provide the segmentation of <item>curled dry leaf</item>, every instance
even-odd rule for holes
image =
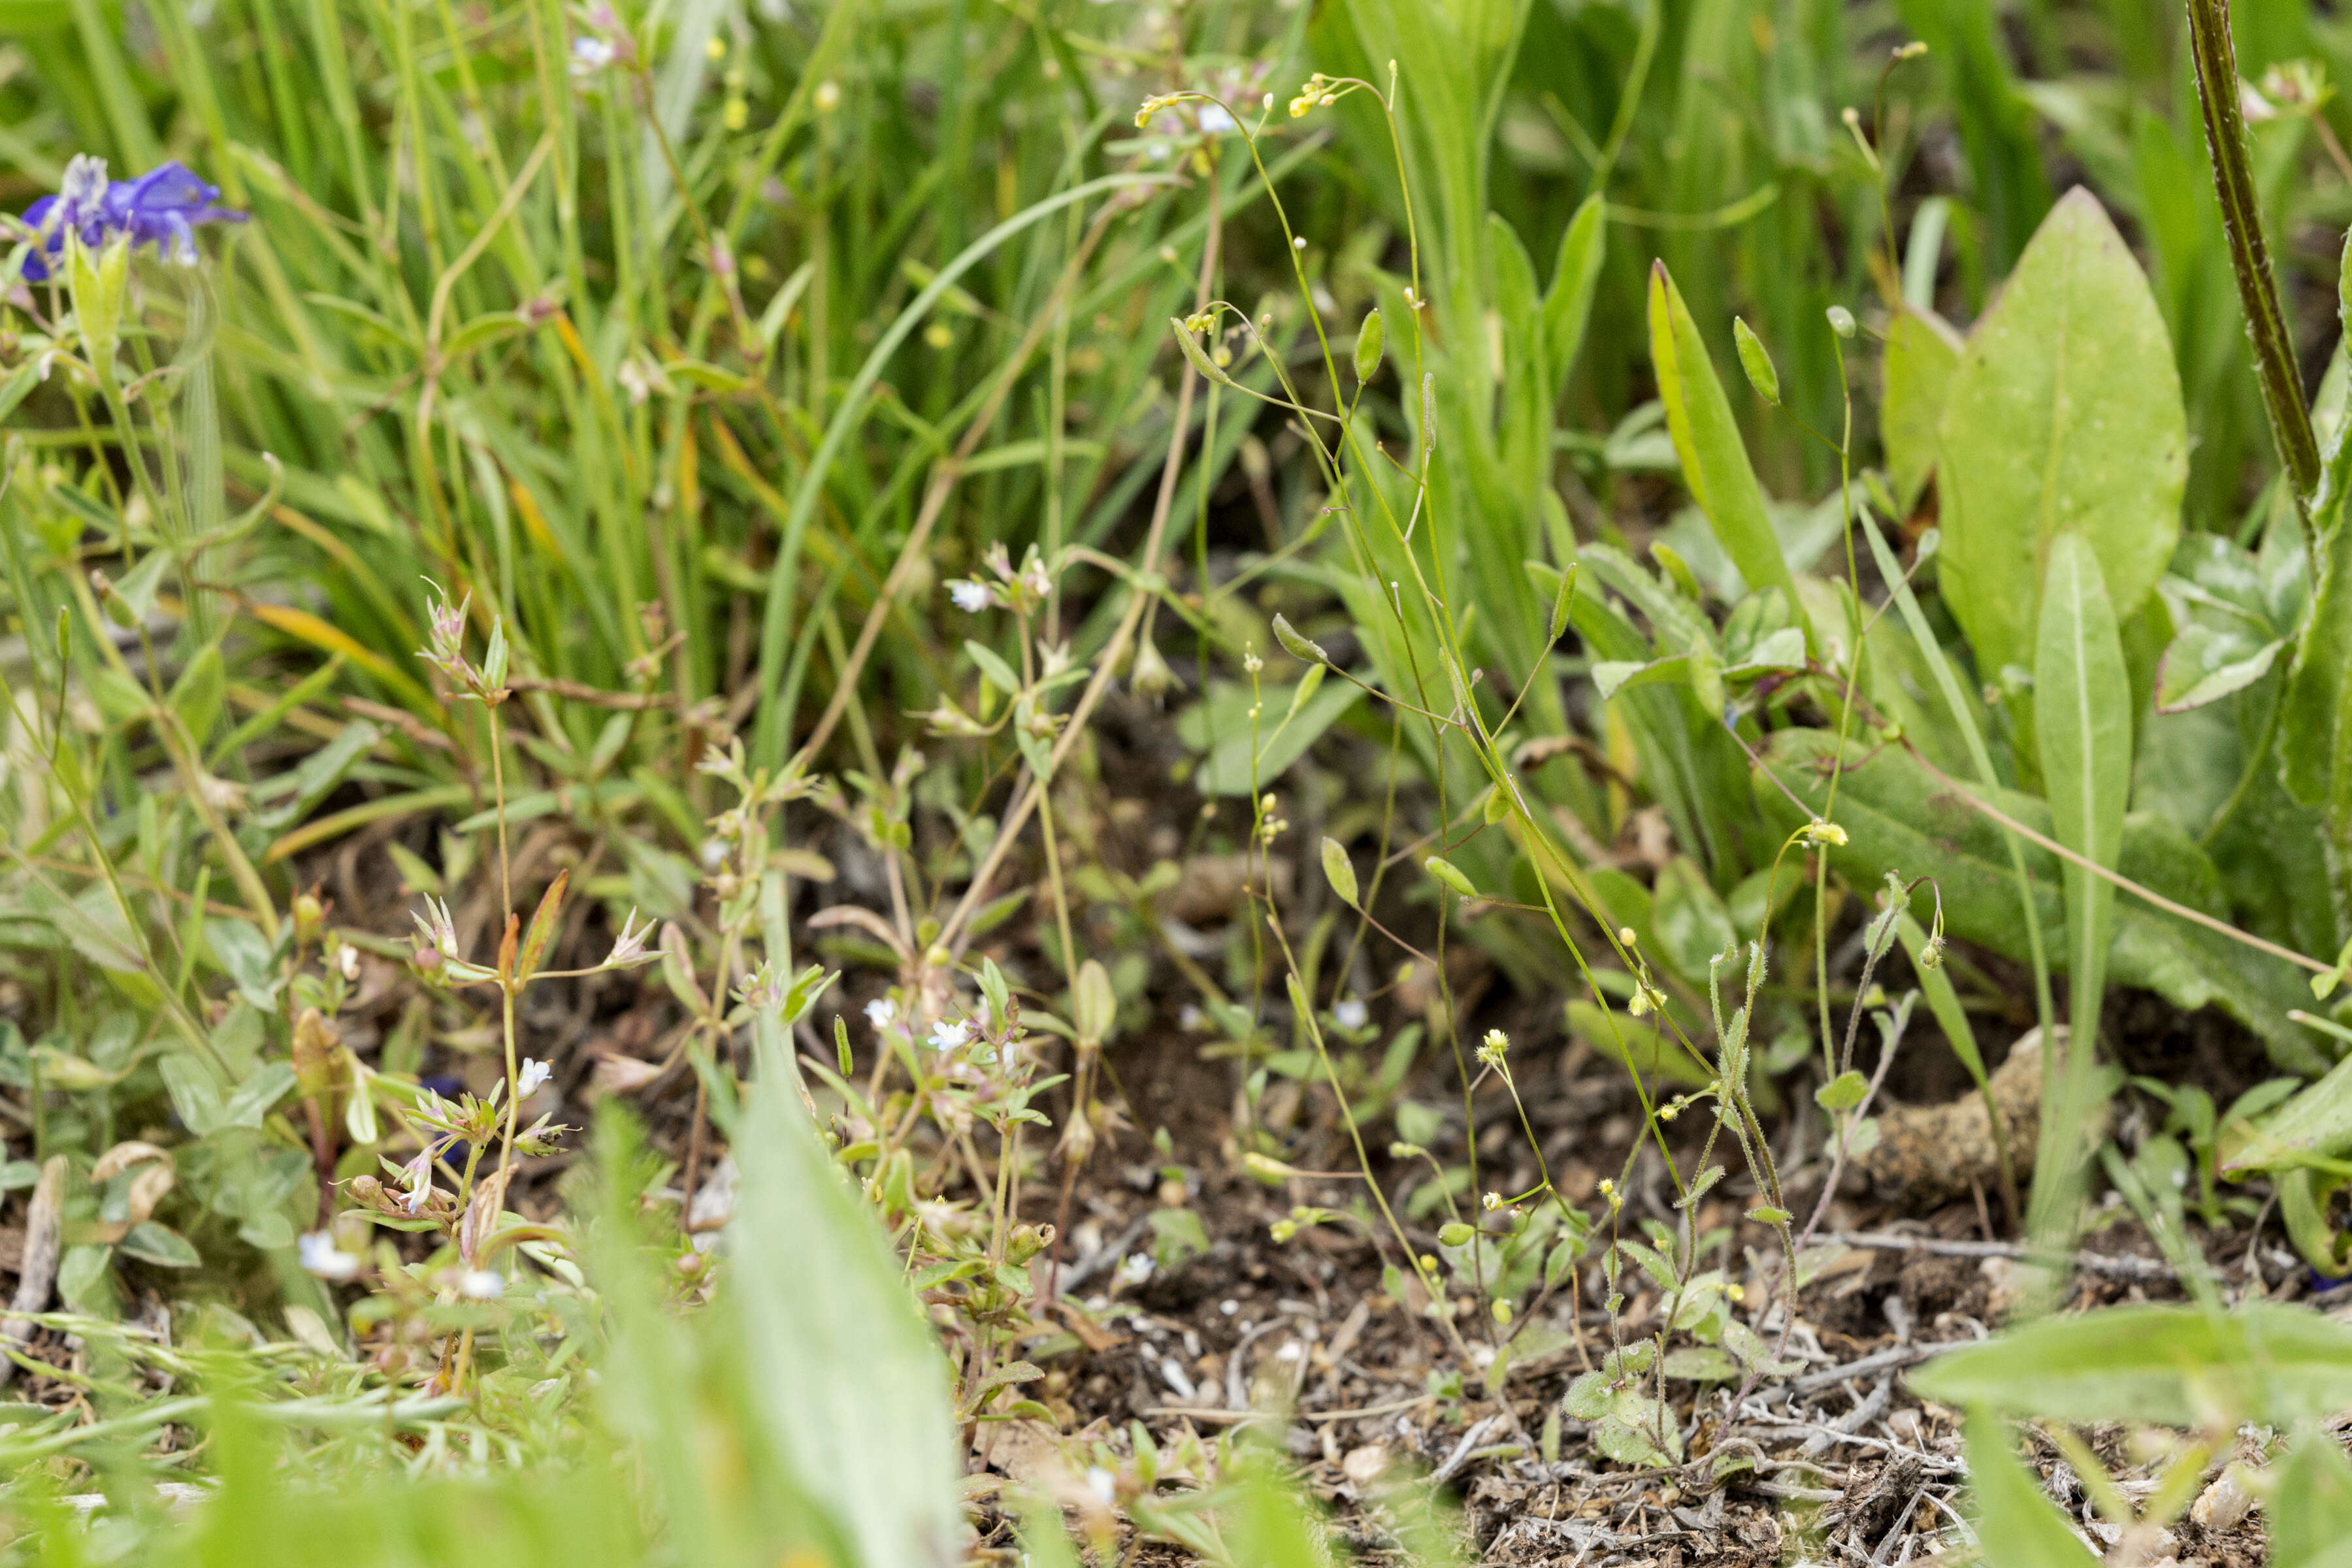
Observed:
[[[632,1057],[612,1056],[598,1058],[593,1068],[593,1081],[596,1090],[606,1093],[628,1093],[644,1087],[660,1077],[663,1070],[660,1065]]]

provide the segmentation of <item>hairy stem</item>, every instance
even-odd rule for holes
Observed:
[[[2308,508],[2322,476],[2319,453],[2262,222],[2258,196],[2248,152],[2227,0],[2186,0],[2199,96],[2218,195],[2263,396],[2281,459],[2295,489],[2308,534]]]

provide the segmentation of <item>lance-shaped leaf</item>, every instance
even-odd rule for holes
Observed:
[[[1689,489],[1730,558],[1751,590],[1777,584],[1786,592],[1792,605],[1799,603],[1792,578],[1735,418],[1697,326],[1662,260],[1654,264],[1650,279],[1649,331],[1654,369],[1672,437]]]
[[[2068,532],[2052,539],[2042,603],[2036,659],[2037,736],[2056,840],[2085,861],[2113,869],[2120,856],[2132,761],[2132,695],[2114,615],[2093,549],[2083,535]],[[2071,999],[2071,1045],[2063,1093],[2045,1111],[2053,1128],[2040,1140],[2034,1184],[2035,1214],[2052,1225],[2071,1225],[2071,1181],[2084,1152],[2074,1139],[2087,1109],[2081,1100],[2095,1045],[2116,898],[2116,886],[2085,865],[2070,859],[2063,868]]]
[[[2186,1427],[2251,1421],[2284,1426],[2352,1407],[2352,1327],[2303,1308],[2258,1303],[2225,1314],[2183,1305],[2115,1307],[2095,1313],[2047,1318],[1937,1358],[1909,1375],[1913,1390],[1937,1401],[1997,1409],[2015,1415],[2074,1422],[2132,1422]]]
[[[518,982],[527,981],[537,970],[561,923],[561,909],[568,884],[569,869],[559,871],[541,900],[523,941],[519,961]]]
[[[1969,1417],[1967,1435],[1974,1507],[1986,1560],[2011,1568],[2095,1568],[2097,1559],[2070,1528],[2065,1518],[2011,1449],[2008,1434],[1998,1418],[1981,1410]]]

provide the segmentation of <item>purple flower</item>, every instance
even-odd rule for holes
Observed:
[[[210,222],[247,222],[248,214],[218,206],[219,188],[202,182],[180,162],[167,163],[131,182],[108,182],[104,160],[83,154],[69,162],[58,194],[37,201],[23,214],[23,222],[39,234],[39,243],[25,262],[24,276],[27,281],[41,282],[51,277],[51,258],[62,255],[68,229],[94,249],[116,236],[125,236],[132,245],[152,244],[173,263],[194,265],[197,259],[193,227]]]

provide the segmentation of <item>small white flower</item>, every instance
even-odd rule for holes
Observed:
[[[470,1269],[460,1276],[457,1285],[460,1294],[471,1300],[494,1300],[503,1294],[505,1284],[503,1277],[496,1271],[484,1269]]]
[[[1107,1468],[1098,1466],[1089,1468],[1084,1478],[1087,1488],[1104,1505],[1108,1506],[1115,1502],[1117,1487],[1116,1477]]]
[[[426,912],[422,914],[412,913],[412,917],[427,944],[436,948],[447,959],[459,958],[458,942],[454,926],[454,921],[446,903],[428,895],[425,900]]]
[[[1155,1260],[1148,1254],[1129,1254],[1119,1264],[1118,1273],[1122,1282],[1131,1286],[1139,1286],[1149,1280],[1155,1271]]]
[[[943,1053],[954,1051],[968,1044],[971,1037],[971,1027],[966,1021],[942,1020],[933,1026],[928,1041],[934,1050]]]
[[[993,594],[988,585],[974,580],[963,579],[950,582],[948,586],[950,597],[958,608],[967,613],[979,613],[991,608],[994,601]]]
[[[359,953],[356,948],[347,945],[340,949],[337,957],[338,970],[347,983],[358,981],[361,967]]]
[[[654,930],[649,920],[642,929],[634,929],[637,912],[633,905],[617,937],[611,953],[606,961],[606,967],[619,968],[639,961],[646,956],[645,942]]]
[[[1204,104],[1199,108],[1197,118],[1200,130],[1204,133],[1221,135],[1236,130],[1236,122],[1225,110],[1214,104]]]
[[[330,1281],[344,1281],[352,1279],[359,1270],[360,1259],[341,1250],[331,1235],[323,1230],[302,1234],[298,1242],[299,1258],[302,1268],[315,1276]]]
[[[414,1217],[421,1212],[433,1189],[431,1176],[433,1152],[430,1143],[401,1170],[399,1181],[409,1189],[404,1206],[407,1214]],[[427,1091],[436,1109],[441,1105],[438,1097]]]
[[[571,69],[574,75],[583,76],[590,75],[611,64],[615,55],[614,46],[605,38],[583,36],[572,40]]]
[[[1334,1022],[1341,1028],[1350,1030],[1360,1028],[1368,1022],[1369,1013],[1367,1005],[1361,999],[1350,996],[1338,1001],[1332,1008]]]
[[[518,1100],[528,1099],[547,1081],[551,1073],[551,1065],[535,1058],[524,1058],[517,1079],[516,1097]]]
[[[870,1026],[877,1031],[887,1031],[898,1020],[898,1008],[896,1001],[887,995],[868,1002],[864,1008],[864,1014]]]

